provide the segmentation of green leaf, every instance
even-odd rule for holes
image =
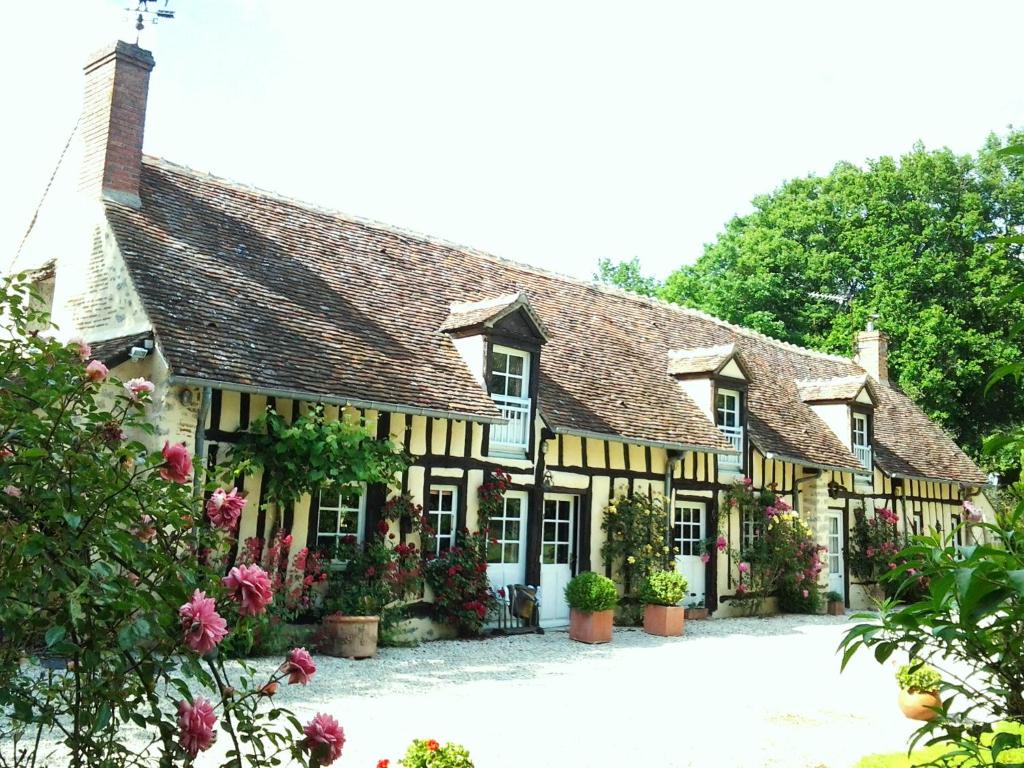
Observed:
[[[72,529],[78,529],[81,523],[81,515],[75,513],[70,511],[66,511],[62,513],[63,518]]]
[[[1024,597],[1024,568],[1007,572],[1007,578],[1021,597]]]
[[[51,647],[63,640],[66,635],[66,629],[61,626],[52,626],[45,634],[45,642],[47,647]]]

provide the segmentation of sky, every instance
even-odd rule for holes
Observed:
[[[177,17],[144,30],[140,42],[155,54],[144,146],[146,153],[322,205],[581,277],[591,277],[599,258],[639,259],[644,271],[659,276],[696,259],[732,216],[750,211],[750,201],[793,177],[826,172],[836,163],[903,153],[917,142],[965,153],[976,151],[988,133],[1024,123],[1019,31],[1024,27],[1024,4],[1009,2],[681,2],[413,0],[303,3],[265,0],[168,0]],[[134,41],[132,0],[79,0],[5,4],[0,49],[5,115],[0,121],[4,161],[0,200],[0,253],[16,249],[81,108],[81,69],[89,53],[118,37]]]

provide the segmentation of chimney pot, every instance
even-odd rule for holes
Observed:
[[[143,136],[150,73],[155,64],[152,53],[135,45],[119,40],[115,45],[103,49],[94,54],[84,68],[85,88],[81,126],[84,148],[79,189],[88,195],[139,207]]]

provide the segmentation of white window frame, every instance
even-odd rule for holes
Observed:
[[[719,454],[719,465],[724,468],[741,469],[743,465],[743,457],[745,449],[744,431],[742,416],[742,395],[739,390],[726,388],[716,388],[715,395],[715,407],[716,425],[723,433],[733,447],[737,450],[737,454]],[[724,399],[727,404],[730,397],[734,399],[734,408],[720,405],[720,398]],[[727,415],[734,416],[735,425],[725,424]]]
[[[704,535],[706,507],[702,504],[697,504],[690,502],[677,501],[673,507],[673,513],[671,527],[671,542],[677,556],[687,557],[701,555],[701,542],[705,539]],[[684,530],[691,535],[684,536]],[[684,516],[688,516],[689,520],[684,520]]]
[[[489,394],[504,416],[510,420],[507,424],[495,424],[490,427],[490,453],[523,456],[528,451],[532,426],[532,402],[530,396],[530,369],[532,357],[530,352],[500,345],[492,345],[489,352],[487,385]],[[496,372],[493,367],[495,354],[505,354],[508,360],[518,357],[522,362],[522,371],[520,375],[509,373],[507,366],[505,371]],[[520,384],[520,396],[508,394],[510,380],[518,380]],[[504,382],[503,392],[493,391],[494,376],[502,377]]]
[[[348,535],[355,535],[358,543],[362,544],[365,540],[366,530],[366,503],[367,491],[365,483],[361,483],[357,486],[353,486],[348,489],[359,494],[357,506],[353,507],[341,504],[343,494],[338,491],[337,504],[325,504],[323,493],[328,492],[335,493],[333,487],[321,488],[318,492],[317,530],[315,532],[317,549],[321,548],[321,537],[333,540],[336,547],[341,538]],[[321,531],[321,522],[325,511],[336,515],[335,532],[331,533]],[[342,513],[356,512],[356,531],[341,530]]]
[[[428,508],[427,513],[431,526],[434,530],[434,556],[440,555],[444,551],[454,546],[457,531],[458,497],[459,488],[455,485],[431,484],[428,491]],[[450,533],[442,535],[440,523],[442,517],[450,517]],[[447,493],[450,503],[450,508],[446,508],[442,505],[435,509],[434,503],[435,493],[439,502],[443,500]]]
[[[872,465],[869,424],[869,415],[854,410],[851,415],[852,427],[851,441],[854,453],[864,469],[871,469]]]
[[[488,546],[487,561],[489,565],[509,564],[522,562],[525,554],[524,549],[526,542],[525,530],[528,511],[528,497],[524,495],[504,495],[501,514],[490,518],[491,536],[496,542]],[[519,525],[519,532],[516,538],[507,538],[507,522],[515,520]],[[519,503],[519,515],[515,518],[509,516],[509,502],[515,498]],[[516,545],[517,559],[505,559],[505,548],[511,545]],[[500,555],[498,559],[491,559],[495,549]]]
[[[741,555],[745,555],[757,542],[759,532],[763,533],[758,520],[759,513],[754,510],[748,510],[740,514],[740,543]]]

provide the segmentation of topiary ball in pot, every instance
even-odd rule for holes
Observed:
[[[587,643],[601,643],[610,642],[612,633],[613,610],[618,601],[618,592],[612,580],[594,572],[583,572],[574,577],[565,588],[565,597],[571,609],[570,616],[570,637],[575,640]]]
[[[643,624],[645,631],[649,634],[667,637],[679,636],[683,634],[685,618],[685,609],[679,604],[686,595],[687,581],[682,575],[675,571],[655,571],[649,575],[641,587],[640,596],[645,604]]]
[[[939,693],[941,678],[938,672],[932,667],[919,661],[915,661],[900,667],[896,675],[897,681],[900,687],[899,705],[903,713],[907,718],[920,721],[929,721],[935,718],[943,705]]]

